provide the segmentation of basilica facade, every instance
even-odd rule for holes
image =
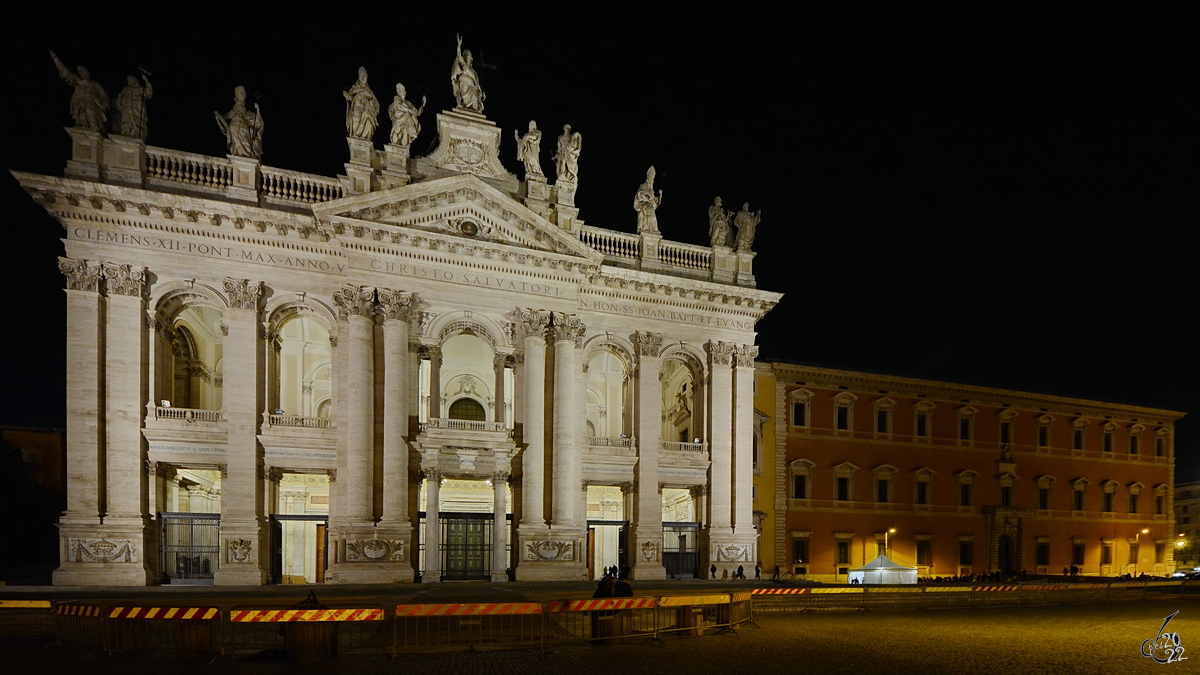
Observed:
[[[501,129],[486,116],[469,52],[459,51],[452,76],[458,106],[435,115],[439,142],[428,157],[409,156],[421,115],[397,85],[388,144],[373,144],[379,105],[363,71],[346,95],[349,160],[339,177],[318,176],[262,165],[262,112],[248,110],[240,87],[230,112],[216,117],[231,151],[223,158],[146,145],[144,108],[136,125],[100,126],[95,83],[59,68],[74,89],[71,158],[62,177],[13,172],[24,188],[62,224],[68,324],[67,509],[60,521],[60,561],[55,584],[87,585],[437,582],[444,579],[581,580],[618,565],[638,579],[692,577],[713,566],[727,572],[759,561],[753,495],[755,324],[782,296],[755,288],[752,245],[757,214],[713,211],[710,247],[666,241],[657,229],[653,170],[636,196],[637,234],[585,225],[574,202],[582,137],[568,128],[558,140],[553,181],[542,172],[535,125],[518,140],[523,179],[506,169],[500,159]],[[129,110],[144,104],[149,82],[120,96]]]

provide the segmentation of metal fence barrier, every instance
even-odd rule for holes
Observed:
[[[101,649],[105,648],[104,629],[104,619],[101,607],[97,605],[86,605],[74,603],[63,603],[55,605],[54,628],[58,644],[66,644],[96,647]]]
[[[218,609],[210,607],[111,607],[107,614],[107,619],[104,623],[105,650],[109,653],[148,650],[167,650],[191,654],[222,654],[223,644],[221,615]]]
[[[669,596],[659,597],[657,601],[657,634],[660,638],[664,634],[676,634],[684,636],[700,636],[711,630],[718,630],[729,627],[728,610],[730,599],[728,594],[713,594],[711,595],[679,596]]]
[[[754,618],[753,605],[753,595],[750,590],[742,591],[730,592],[730,607],[729,611],[730,615],[729,619],[731,627],[735,627],[749,623],[758,626]]]
[[[50,601],[42,600],[0,600],[0,633],[30,635],[40,635],[49,633],[53,631],[54,621],[53,607]]]
[[[635,598],[608,598],[550,602],[546,608],[546,640],[552,644],[588,641],[598,644],[622,644],[654,641],[662,644],[657,635],[657,603],[654,597]]]
[[[387,638],[385,611],[378,605],[349,608],[309,609],[262,609],[236,608],[230,611],[225,639],[225,653],[272,650],[285,651],[300,660],[311,660],[335,656],[341,651],[371,652],[387,654],[392,650]]]
[[[469,649],[534,648],[543,651],[545,643],[545,625],[542,605],[538,603],[477,603],[473,604],[408,604],[396,606],[392,648],[393,654],[402,651],[445,651]]]

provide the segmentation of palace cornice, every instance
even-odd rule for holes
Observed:
[[[760,318],[777,305],[784,294],[774,292],[663,275],[605,265],[587,280],[591,286],[585,286],[580,289],[581,294],[655,304],[664,304],[702,311],[720,310]],[[713,303],[720,303],[715,308]]]
[[[1185,416],[1185,412],[1077,398],[920,379],[783,363],[770,363],[776,377],[786,380],[801,380],[807,386],[837,390],[842,385],[853,391],[873,391],[886,390],[890,395],[914,398],[924,394],[924,400],[959,405],[965,400],[972,404],[1039,412],[1044,408],[1050,413],[1070,416],[1078,413],[1086,416],[1101,417],[1117,414],[1127,421],[1155,422],[1161,424],[1177,421]]]

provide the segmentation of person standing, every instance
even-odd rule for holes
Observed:
[[[715,580],[716,579],[717,567],[714,563],[710,568],[711,578],[711,579]]]

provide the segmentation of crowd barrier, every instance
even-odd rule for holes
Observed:
[[[118,607],[109,608],[105,625],[103,647],[107,653],[152,650],[165,650],[179,653],[219,655],[223,649],[222,624],[219,610],[211,607]]]
[[[396,606],[393,635],[393,654],[400,651],[433,651],[465,649],[531,648],[544,649],[545,629],[543,606],[537,603],[477,603],[473,604],[408,604]]]
[[[382,607],[376,605],[350,608],[288,609],[267,609],[235,608],[228,613],[228,629],[223,653],[232,654],[239,652],[273,650],[292,654],[301,661],[336,656],[340,651],[370,652],[388,654],[392,653],[392,646],[387,639],[385,613]]]
[[[610,598],[554,601],[547,604],[546,623],[546,639],[551,644],[587,641],[596,644],[620,644],[658,640],[657,631],[657,600],[652,597],[635,598]]]

